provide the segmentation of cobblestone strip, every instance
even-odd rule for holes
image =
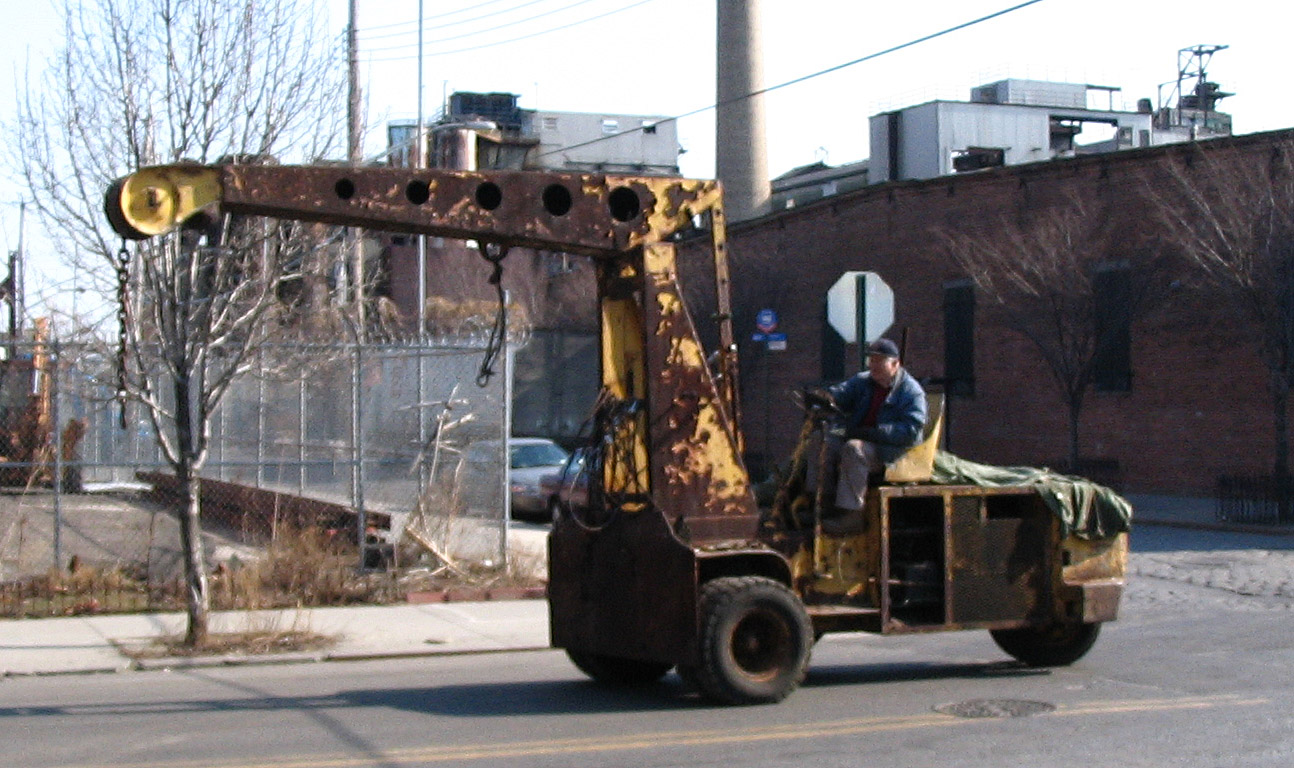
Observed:
[[[1130,559],[1129,573],[1132,578],[1147,578],[1188,584],[1250,597],[1294,599],[1294,553],[1281,551],[1248,550],[1244,551],[1230,551],[1136,554]]]

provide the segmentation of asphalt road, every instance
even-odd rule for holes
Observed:
[[[206,768],[471,765],[478,766],[993,766],[1288,766],[1294,763],[1294,639],[1289,630],[1294,594],[1294,540],[1147,528],[1134,536],[1134,577],[1119,622],[1108,625],[1093,651],[1070,669],[1028,670],[1007,659],[983,632],[897,637],[831,635],[818,644],[806,684],[781,705],[750,708],[711,707],[690,696],[672,674],[657,686],[630,692],[605,691],[587,681],[556,651],[425,659],[3,680],[0,689],[0,764],[16,766],[136,766]]]

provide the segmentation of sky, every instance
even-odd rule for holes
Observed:
[[[772,176],[820,159],[834,166],[867,158],[867,119],[878,112],[937,99],[967,100],[971,87],[1011,77],[1118,87],[1113,108],[1134,109],[1138,98],[1167,98],[1177,77],[1179,49],[1200,45],[1227,45],[1210,61],[1209,78],[1233,94],[1220,107],[1233,115],[1236,134],[1294,127],[1288,43],[1294,5],[1270,0],[1180,0],[1164,4],[1134,0],[1042,0],[982,23],[767,93],[769,171]],[[713,176],[715,73],[715,3],[690,0],[357,0],[361,77],[367,124],[366,153],[381,152],[387,120],[416,118],[418,100],[417,21],[421,12],[424,30],[422,99],[427,116],[437,113],[445,95],[456,90],[516,92],[523,108],[668,116],[700,112],[678,120],[682,173],[696,178]],[[839,66],[1018,5],[1024,0],[910,0],[900,3],[865,0],[762,0],[765,85],[769,88]],[[60,12],[54,0],[27,0],[8,9],[0,37],[0,123],[12,122],[15,87],[29,74],[33,79],[60,42]],[[68,281],[31,211],[25,226],[29,286]],[[9,190],[0,196],[0,246],[6,254],[19,244],[18,203],[26,194],[5,168],[0,170]],[[317,22],[335,30],[341,46],[348,13],[348,0],[317,0]]]

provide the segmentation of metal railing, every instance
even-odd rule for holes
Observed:
[[[1217,479],[1217,517],[1218,521],[1248,524],[1277,525],[1294,525],[1294,477],[1224,475]]]

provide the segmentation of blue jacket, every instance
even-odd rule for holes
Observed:
[[[861,423],[866,414],[875,385],[869,373],[863,372],[827,389],[845,415],[846,438],[851,439],[862,439],[877,445],[880,457],[887,463],[894,461],[908,448],[920,442],[927,417],[927,405],[923,387],[904,369],[900,369],[897,379],[881,407],[875,428],[863,428]]]

